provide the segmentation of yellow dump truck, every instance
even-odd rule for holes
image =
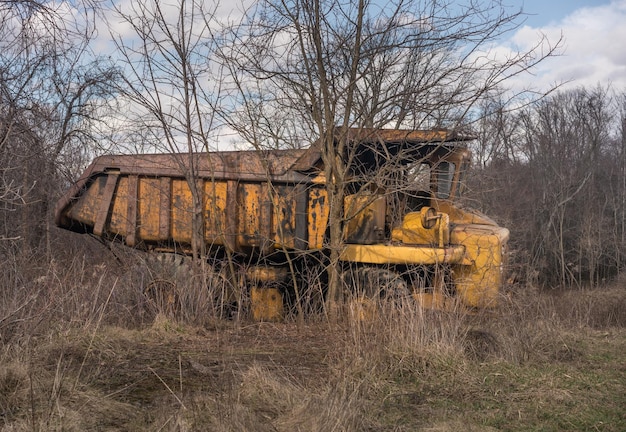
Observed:
[[[323,274],[328,252],[329,199],[322,155],[318,142],[308,148],[299,150],[235,151],[189,154],[155,154],[104,156],[98,157],[56,205],[56,224],[62,228],[122,242],[129,246],[171,253],[189,253],[192,240],[194,214],[201,212],[201,235],[204,247],[213,262],[228,258],[246,264],[255,319],[276,319],[292,285],[283,281],[314,262],[321,267],[314,271]],[[397,294],[409,296],[428,306],[441,307],[450,301],[481,308],[495,307],[502,282],[508,231],[480,213],[462,208],[456,204],[464,171],[470,161],[470,153],[465,144],[468,138],[443,130],[360,130],[351,131],[347,141],[351,156],[346,161],[350,174],[343,185],[343,244],[340,253],[341,267],[349,276],[343,280],[347,291],[358,286],[375,297],[382,294],[385,284],[394,286]],[[193,200],[190,183],[199,199]]]

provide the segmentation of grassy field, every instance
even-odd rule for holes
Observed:
[[[367,322],[345,319],[333,326],[322,319],[277,324],[248,322],[244,317],[232,320],[177,320],[162,314],[149,318],[138,313],[136,294],[113,272],[76,263],[62,270],[51,268],[29,281],[8,277],[0,311],[0,430],[9,431],[375,431],[626,431],[626,281],[620,280],[600,289],[541,292],[520,286],[511,290],[496,313],[480,315],[449,311],[425,311],[411,304],[383,311]]]

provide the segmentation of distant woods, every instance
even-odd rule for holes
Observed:
[[[514,111],[508,111],[495,100],[486,101],[482,108],[483,116],[475,127],[479,137],[474,146],[475,165],[468,182],[471,205],[479,207],[511,230],[511,265],[514,276],[527,281],[553,286],[600,285],[624,269],[626,258],[626,95],[605,87],[596,87],[557,92],[530,106]]]
[[[0,1],[0,262],[4,265],[16,257],[50,259],[53,253],[53,240],[51,230],[54,205],[62,190],[67,188],[98,150],[103,142],[103,125],[107,123],[107,115],[113,107],[115,88],[112,84],[119,78],[118,70],[110,63],[94,54],[89,45],[95,33],[93,3],[78,1],[70,4],[34,0],[26,2],[12,2]]]

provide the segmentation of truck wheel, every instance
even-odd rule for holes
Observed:
[[[406,282],[398,273],[388,269],[368,266],[364,266],[356,269],[351,269],[345,274],[344,281],[354,295],[365,297],[374,300],[385,300],[400,301],[410,296],[410,291]]]
[[[238,318],[241,312],[242,305],[244,304],[242,290],[239,286],[242,272],[239,270],[237,277],[234,278],[226,264],[215,264],[209,267],[209,272],[206,276],[209,293],[213,301],[214,308],[217,318],[224,319],[233,319]]]
[[[151,316],[155,316],[159,314],[163,314],[170,318],[178,315],[180,308],[178,293],[175,284],[170,281],[162,279],[155,279],[149,283],[144,292],[147,307]]]
[[[218,318],[232,318],[236,317],[241,304],[241,297],[229,277],[227,270],[224,266],[214,263],[207,263],[203,266],[197,265],[187,256],[170,253],[161,253],[157,254],[147,254],[140,265],[136,266],[132,271],[133,286],[137,287],[141,297],[139,305],[149,321],[159,314],[174,318],[202,322],[207,319]]]
[[[193,271],[190,260],[185,256],[167,253],[147,255],[137,272],[136,276],[143,295],[145,308],[150,319],[161,313],[170,318],[178,316],[181,311],[181,302],[180,293],[190,285],[193,279]]]

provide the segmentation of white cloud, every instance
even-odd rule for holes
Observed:
[[[523,26],[502,46],[497,48],[498,51],[529,50],[541,35],[545,35],[550,42],[554,43],[563,37],[562,48],[559,55],[546,59],[529,74],[525,74],[517,77],[509,83],[516,88],[526,86],[541,91],[547,90],[557,83],[562,83],[562,88],[572,88],[581,86],[592,87],[598,85],[611,85],[618,90],[626,90],[626,50],[622,47],[626,37],[626,0],[614,0],[609,4],[578,9],[561,20],[544,27],[535,27]]]

